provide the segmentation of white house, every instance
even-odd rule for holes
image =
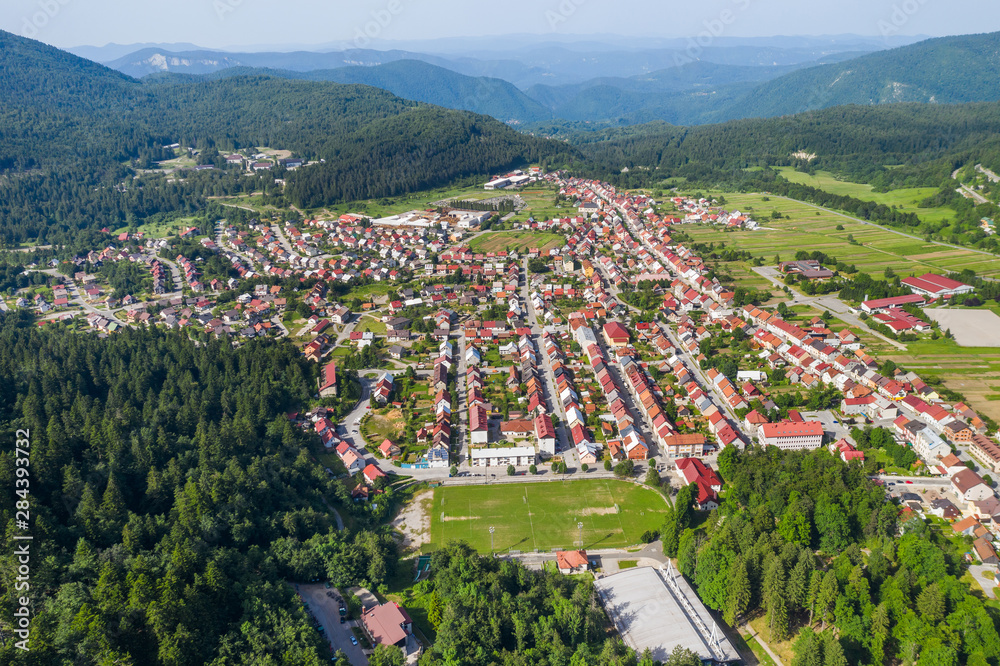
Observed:
[[[951,479],[953,489],[958,499],[966,502],[983,500],[993,495],[993,491],[978,474],[968,469],[956,473]]]
[[[535,452],[534,447],[505,447],[488,449],[482,448],[471,449],[470,455],[473,466],[500,466],[505,467],[509,465],[526,466],[534,464],[535,460]]]

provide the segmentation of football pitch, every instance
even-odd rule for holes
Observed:
[[[480,552],[489,552],[491,547],[489,527],[494,527],[493,546],[495,551],[524,551],[579,548],[581,531],[584,548],[606,548],[638,545],[643,531],[660,529],[667,503],[663,495],[652,489],[623,481],[595,479],[581,481],[442,487],[435,490],[431,512],[431,544],[438,547],[451,540],[464,540]]]

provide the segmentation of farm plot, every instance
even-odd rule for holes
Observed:
[[[560,247],[565,244],[565,239],[562,235],[542,232],[520,231],[508,231],[504,232],[486,232],[471,241],[470,246],[475,252],[522,251],[532,248],[539,248],[543,254],[554,248]]]
[[[945,273],[970,268],[981,276],[1000,276],[1000,259],[980,252],[926,242],[922,239],[909,237],[885,228],[856,221],[838,213],[817,209],[804,203],[757,194],[726,194],[727,208],[750,212],[764,227],[757,231],[727,231],[707,225],[683,225],[680,229],[692,237],[696,243],[723,242],[729,247],[748,251],[771,262],[776,255],[782,261],[793,259],[798,250],[823,252],[848,265],[853,265],[861,272],[880,277],[887,267],[904,276],[929,272]],[[771,211],[776,211],[789,219],[770,219]]]

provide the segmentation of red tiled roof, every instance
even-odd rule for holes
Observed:
[[[806,422],[762,424],[761,427],[763,437],[821,436],[824,432],[822,423],[818,421],[810,421]]]

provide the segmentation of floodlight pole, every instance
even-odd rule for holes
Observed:
[[[493,552],[494,548],[494,533],[495,529],[494,525],[489,527],[489,532],[491,536],[491,553]]]
[[[581,549],[583,547],[582,530],[583,524],[580,520],[577,524],[578,529],[579,533],[579,541]]]

